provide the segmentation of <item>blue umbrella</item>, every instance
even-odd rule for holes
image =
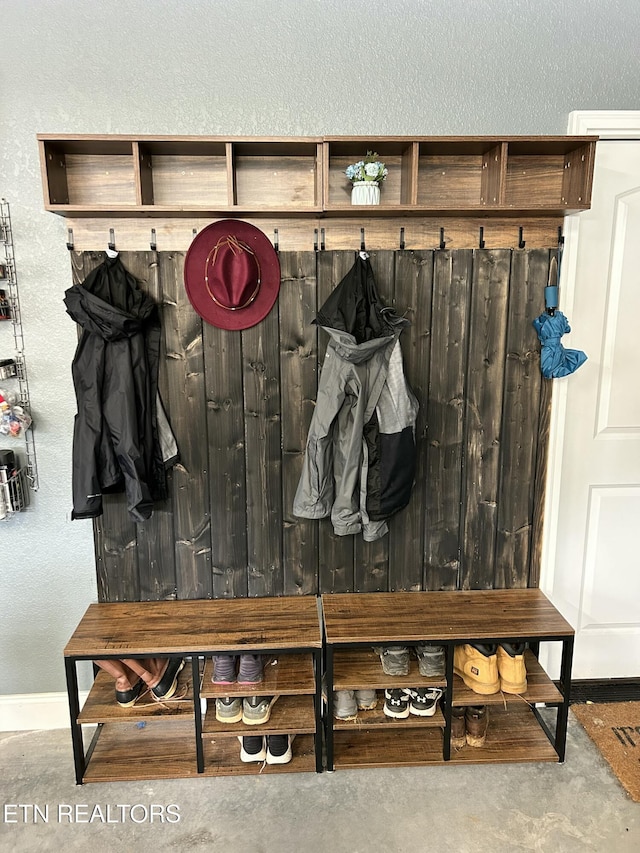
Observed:
[[[549,274],[549,283],[545,290],[545,299],[546,311],[532,322],[541,343],[541,373],[546,378],[559,378],[572,374],[586,361],[587,357],[583,351],[563,348],[561,337],[572,330],[564,314],[557,309],[558,295],[558,265],[555,256],[551,262]]]

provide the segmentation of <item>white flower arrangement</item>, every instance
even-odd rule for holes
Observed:
[[[384,164],[378,160],[378,154],[375,152],[368,151],[366,157],[354,164],[347,167],[345,173],[348,179],[353,182],[358,182],[363,181],[379,183],[386,178],[388,171]]]

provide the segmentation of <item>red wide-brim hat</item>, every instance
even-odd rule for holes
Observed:
[[[266,235],[250,223],[241,220],[228,219],[217,221],[207,226],[195,236],[186,254],[184,269],[184,282],[187,295],[195,311],[208,323],[221,329],[240,330],[256,325],[269,314],[277,298],[280,285],[280,266],[277,253]]]

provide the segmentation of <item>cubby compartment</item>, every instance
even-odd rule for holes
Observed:
[[[79,138],[54,141],[41,140],[41,153],[48,204],[94,209],[109,209],[115,207],[136,206],[137,199],[132,141],[106,137],[100,140]]]
[[[491,139],[479,140],[470,139],[453,141],[436,140],[419,142],[417,202],[419,207],[438,209],[467,210],[487,206],[500,206],[501,200],[502,178],[505,160],[505,146]]]
[[[270,141],[242,142],[233,142],[229,144],[231,163],[232,187],[232,204],[242,209],[291,210],[318,210],[321,204],[321,182],[320,177],[321,149],[320,140],[293,140],[288,142],[283,141],[275,145]]]
[[[369,151],[377,153],[379,160],[385,164],[388,174],[380,186],[380,210],[415,204],[415,181],[416,145],[413,141],[402,138],[377,139],[365,138],[351,138],[349,139],[327,139],[325,146],[325,165],[326,177],[324,205],[326,209],[350,209],[352,182],[345,176],[345,171],[348,166],[364,159]],[[362,206],[357,207],[362,213]]]
[[[555,140],[535,139],[509,142],[505,183],[505,203],[507,207],[525,210],[553,209],[566,210],[586,209],[590,206],[591,184],[593,168],[594,147],[583,140],[574,141],[569,137]]]
[[[189,209],[200,208],[219,209],[223,210],[230,206],[229,179],[226,143],[220,142],[189,140],[166,140],[134,143],[137,148],[140,174],[140,204],[169,208],[176,207]]]

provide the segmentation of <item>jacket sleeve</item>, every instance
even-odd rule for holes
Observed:
[[[293,504],[293,514],[298,517],[317,519],[330,516],[334,501],[333,453],[333,435],[336,419],[345,398],[344,378],[340,373],[337,363],[339,359],[330,344],[327,349],[318,387],[316,406],[312,417],[308,435],[302,471]]]

